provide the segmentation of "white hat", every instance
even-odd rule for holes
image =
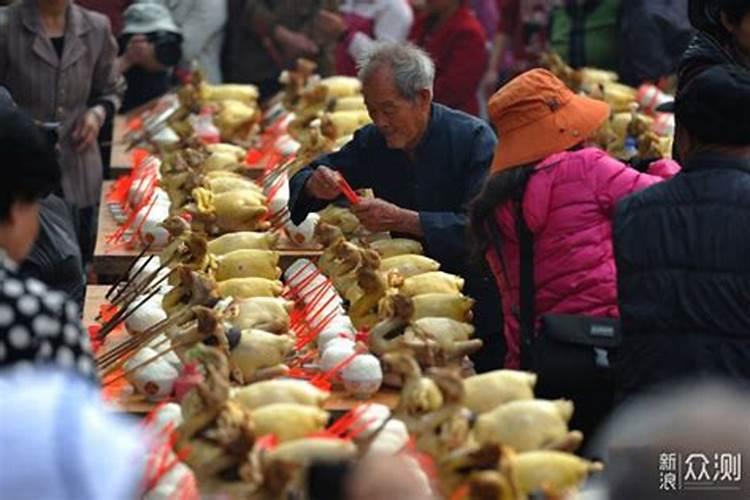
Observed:
[[[174,21],[170,12],[164,5],[154,1],[147,0],[135,3],[125,10],[123,15],[124,23],[122,34],[143,34],[161,31],[172,32],[170,33],[181,34],[181,31]]]
[[[143,483],[148,440],[135,422],[106,409],[99,394],[100,389],[84,378],[72,373],[33,367],[0,370],[0,392],[3,398],[0,410],[0,488],[3,497],[18,499],[134,499],[139,497]]]

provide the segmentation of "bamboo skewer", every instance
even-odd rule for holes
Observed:
[[[175,258],[173,254],[166,262],[161,264],[158,269],[153,272],[146,278],[132,285],[120,290],[120,291],[112,300],[112,304],[116,306],[120,305],[123,301],[131,302],[136,297],[149,287],[163,269],[167,268]]]
[[[102,327],[98,335],[98,339],[102,340],[113,330],[119,325],[125,321],[137,311],[141,307],[150,300],[158,293],[159,289],[157,288],[148,295],[143,298],[135,307],[129,308],[123,308],[109,321],[104,325]]]
[[[129,273],[135,266],[138,260],[143,257],[145,253],[149,250],[153,241],[150,241],[132,261],[125,272],[121,275],[118,278],[106,293],[105,298],[109,300],[112,294],[122,282],[127,280],[128,282],[136,278],[148,264],[155,255],[151,255],[149,258],[138,270],[132,278],[128,280]]]
[[[134,373],[138,370],[148,365],[179,348],[192,344],[196,344],[200,342],[193,339],[189,339],[172,345],[171,347],[158,353],[147,360],[139,364],[135,367],[131,368],[114,378],[101,384],[105,387],[113,383]],[[108,368],[102,376],[103,379],[107,377],[119,369],[120,365],[119,364]],[[126,359],[123,364],[127,361]]]
[[[138,288],[137,293],[133,293],[132,297],[128,297],[128,301],[124,304],[122,306],[118,312],[103,325],[99,335],[100,338],[104,338],[111,330],[136,311],[146,302],[159,292],[161,284],[168,279],[171,274],[171,272],[159,279],[158,282],[146,290],[147,286]],[[142,292],[147,295],[147,299],[142,301],[135,308],[130,308],[133,302],[140,296]],[[117,307],[113,303],[112,308]]]
[[[188,322],[193,319],[191,309],[183,310],[164,320],[136,337],[132,337],[126,341],[120,344],[97,359],[97,366],[101,369],[105,368],[113,363],[117,363],[119,359],[142,347],[162,333],[168,327],[174,325],[180,325]]]

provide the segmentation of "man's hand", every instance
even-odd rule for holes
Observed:
[[[404,209],[383,200],[375,198],[376,199],[361,199],[360,203],[356,204],[351,207],[352,212],[356,215],[364,227],[370,231],[374,232],[393,231],[419,236],[423,235],[418,213],[413,211]]]
[[[160,64],[157,59],[155,53],[155,47],[144,34],[137,34],[130,39],[123,55],[119,58],[120,64],[120,71],[125,72],[133,67],[138,66],[152,72],[161,71],[167,68]]]
[[[101,106],[96,106],[85,113],[79,120],[74,130],[72,136],[77,153],[81,153],[88,149],[96,142],[100,129],[104,122],[106,113]]]
[[[341,195],[341,191],[338,182],[340,177],[339,173],[325,166],[318,166],[306,183],[305,188],[308,194],[318,199],[328,201],[335,199]]]

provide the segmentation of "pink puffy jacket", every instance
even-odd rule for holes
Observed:
[[[552,155],[538,165],[527,186],[523,201],[523,212],[527,223],[534,236],[534,270],[536,288],[535,307],[537,318],[549,313],[566,314],[582,314],[604,317],[619,317],[617,302],[616,272],[612,240],[612,221],[616,203],[623,197],[673,176],[680,168],[675,162],[664,160],[652,163],[647,174],[643,174],[612,158],[599,149],[590,148]],[[500,290],[505,321],[504,334],[508,349],[504,365],[508,368],[520,368],[519,323],[512,311],[519,302],[520,256],[513,203],[508,201],[496,209],[496,217],[502,237],[502,253],[505,258],[507,280],[503,267],[492,248],[487,253],[487,258]]]

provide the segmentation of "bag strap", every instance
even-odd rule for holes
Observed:
[[[510,280],[508,272],[507,263],[504,255],[501,250],[501,241],[499,231],[499,226],[496,220],[494,218],[486,224],[492,248],[498,261],[500,264],[503,277],[508,288],[510,288]]]
[[[535,341],[535,326],[536,322],[535,303],[534,260],[534,252],[533,235],[526,222],[523,213],[522,198],[517,205],[516,224],[520,250],[520,276],[519,309],[518,317],[520,330],[521,348],[521,369],[534,370],[536,366],[535,351],[534,347]]]

